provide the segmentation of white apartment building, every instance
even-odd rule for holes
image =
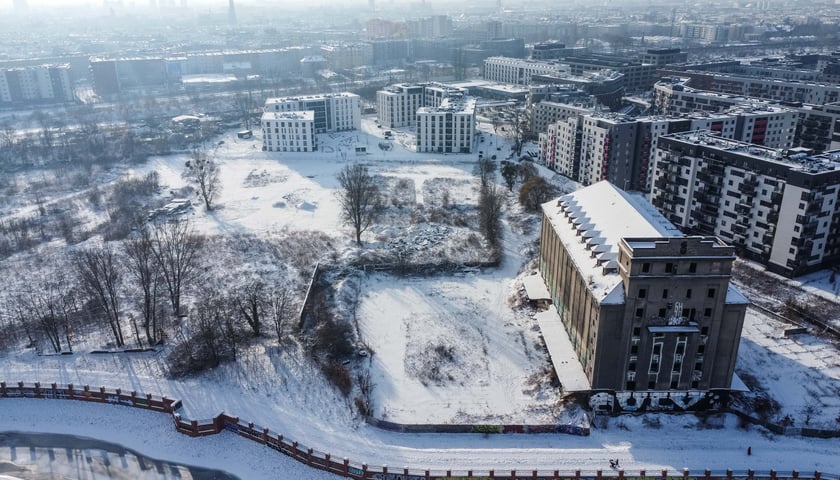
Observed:
[[[656,154],[657,158],[651,200],[664,216],[687,232],[699,234],[714,234],[736,247],[743,254],[766,265],[769,270],[789,276],[797,276],[834,263],[840,258],[840,208],[840,151],[813,155],[804,150],[787,155],[784,151],[721,138],[708,132],[687,132],[659,137]]]
[[[360,96],[349,92],[342,93],[270,98],[265,101],[264,112],[287,112],[314,111],[314,133],[324,133],[360,129],[361,119]]]
[[[311,152],[316,150],[316,145],[314,127],[314,111],[271,112],[264,112],[261,118],[261,123],[263,134],[263,150],[267,151],[288,152]]]
[[[453,97],[446,98],[439,107],[422,107],[417,112],[417,152],[462,153],[471,153],[473,148],[475,129],[475,99],[471,97]]]
[[[385,128],[392,128],[416,125],[416,114],[418,109],[424,106],[424,86],[420,85],[397,84],[388,87],[377,92],[377,112],[379,121]]]
[[[18,67],[0,70],[0,104],[31,104],[55,102],[69,102],[75,100],[69,73],[70,65],[40,65],[42,66]]]
[[[571,74],[570,66],[554,62],[541,61],[497,56],[485,59],[484,64],[484,79],[499,82],[523,85],[530,85],[533,75],[545,75],[562,76]]]

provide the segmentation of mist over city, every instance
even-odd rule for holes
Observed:
[[[816,0],[641,1],[215,0],[12,0],[0,2],[0,478],[145,478],[426,480],[531,479],[740,480],[839,480],[840,382],[840,3]]]

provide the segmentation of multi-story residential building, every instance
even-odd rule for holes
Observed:
[[[706,132],[687,132],[660,137],[657,145],[655,175],[651,196],[653,204],[672,222],[690,232],[707,235],[716,235],[737,247],[745,255],[765,264],[769,270],[789,276],[796,276],[835,262],[840,256],[840,217],[837,210],[840,193],[840,151],[813,155],[795,148],[794,153],[721,138]]]
[[[657,139],[662,135],[704,129],[711,130],[723,138],[742,140],[757,144],[765,144],[777,148],[792,148],[797,114],[784,108],[765,105],[753,107],[734,107],[720,114],[702,112],[676,117],[653,116],[636,118],[610,113],[579,112],[577,107],[563,106],[563,112],[568,114],[561,121],[548,126],[546,132],[540,134],[540,162],[587,186],[604,178],[625,189],[650,191]]]
[[[378,120],[384,127],[393,128],[407,126],[414,126],[416,123],[416,111],[424,105],[424,91],[425,87],[422,85],[416,85],[396,84],[388,87],[377,92],[377,108]]]
[[[59,103],[72,102],[75,98],[69,73],[70,65],[43,65],[39,66],[19,67],[0,69],[0,105],[13,105],[17,106],[32,105],[43,103]]]
[[[630,189],[637,190],[639,186],[632,184],[632,169],[635,153],[636,129],[636,120],[618,115],[609,115],[591,114],[582,116],[579,179],[585,185],[590,185],[603,180],[607,180],[626,190]]]
[[[599,71],[607,69],[623,74],[623,80],[624,86],[628,92],[642,92],[647,91],[653,86],[657,79],[657,65],[642,63],[636,60],[619,56],[595,54],[591,54],[584,52],[577,52],[573,51],[564,55],[560,60],[563,64],[568,64],[573,76],[584,76],[586,72]]]
[[[708,397],[710,389],[729,389],[732,383],[740,336],[748,301],[729,281],[735,250],[714,236],[685,236],[638,193],[627,193],[607,182],[600,182],[543,204],[539,266],[559,321],[563,326],[592,390],[613,391],[619,403],[616,409],[674,408],[687,409]]]
[[[484,60],[484,79],[493,81],[509,83],[521,85],[530,85],[534,75],[568,75],[570,72],[568,66],[555,62],[550,62],[530,60],[518,58],[500,57],[491,57]]]
[[[449,96],[461,97],[468,95],[468,89],[434,82],[419,84],[398,84],[387,87],[377,92],[378,119],[383,126],[390,128],[416,125],[416,118],[417,110],[422,107],[439,107]]]
[[[580,171],[581,146],[582,134],[582,123],[583,115],[572,115],[549,125],[546,132],[539,135],[539,142],[540,146],[539,157],[540,163],[559,173],[577,181],[581,178]]]
[[[417,152],[464,153],[472,152],[474,142],[475,126],[475,99],[470,97],[449,96],[438,107],[423,107],[417,110],[417,123],[416,148]]]
[[[311,152],[317,149],[315,137],[314,120],[314,111],[267,112],[263,113],[261,121],[263,136],[263,150],[267,151],[288,152]]]
[[[341,93],[273,98],[266,99],[264,110],[268,112],[287,112],[314,111],[314,133],[323,133],[359,129],[361,121],[360,99],[358,95],[348,92]]]
[[[668,69],[660,71],[666,75],[689,78],[692,87],[730,95],[738,95],[768,100],[805,103],[818,105],[840,101],[840,85],[796,80],[789,80],[782,78],[769,78],[728,73]]]
[[[589,96],[570,98],[565,102],[546,100],[536,103],[531,106],[531,133],[538,134],[547,132],[551,124],[564,121],[571,117],[577,117],[588,114],[594,113],[597,107],[597,103],[593,97]]]
[[[818,105],[795,103],[774,103],[766,100],[738,95],[724,94],[688,87],[689,79],[683,78],[676,78],[669,81],[660,81],[653,88],[653,109],[656,113],[675,116],[700,111],[719,113],[729,110],[737,106],[742,106],[746,109],[755,108],[766,109],[781,108],[796,112],[798,117],[791,146],[800,147],[817,151],[822,151],[840,148],[840,102],[832,104]],[[784,147],[787,142],[780,136],[778,142],[764,143],[769,146]],[[744,136],[740,138],[749,141]]]

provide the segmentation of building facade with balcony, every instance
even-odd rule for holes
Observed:
[[[731,388],[743,320],[749,301],[730,284],[730,271],[735,257],[733,248],[714,236],[685,236],[640,194],[626,192],[607,182],[600,182],[542,205],[539,269],[555,309],[593,391],[612,391],[623,410],[639,409],[654,396],[661,405],[678,398],[687,403],[696,402],[711,390]]]
[[[788,276],[796,276],[822,268],[840,259],[840,218],[837,211],[840,198],[840,151],[814,155],[802,149],[784,151],[721,138],[706,132],[687,132],[660,137],[657,145],[656,162],[651,200],[665,217],[688,232],[704,235],[716,235],[737,248],[742,254],[766,265],[769,270]]]
[[[266,99],[264,111],[276,113],[281,112],[290,112],[313,111],[314,133],[322,133],[355,130],[360,128],[361,119],[360,96],[349,92],[342,93],[272,98]]]
[[[416,152],[469,153],[473,150],[475,131],[475,109],[476,103],[474,97],[460,96],[446,97],[438,107],[423,107],[417,110],[417,117]]]

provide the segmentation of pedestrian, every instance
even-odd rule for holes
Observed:
[[[747,453],[749,457],[751,454],[751,446],[748,446]]]

